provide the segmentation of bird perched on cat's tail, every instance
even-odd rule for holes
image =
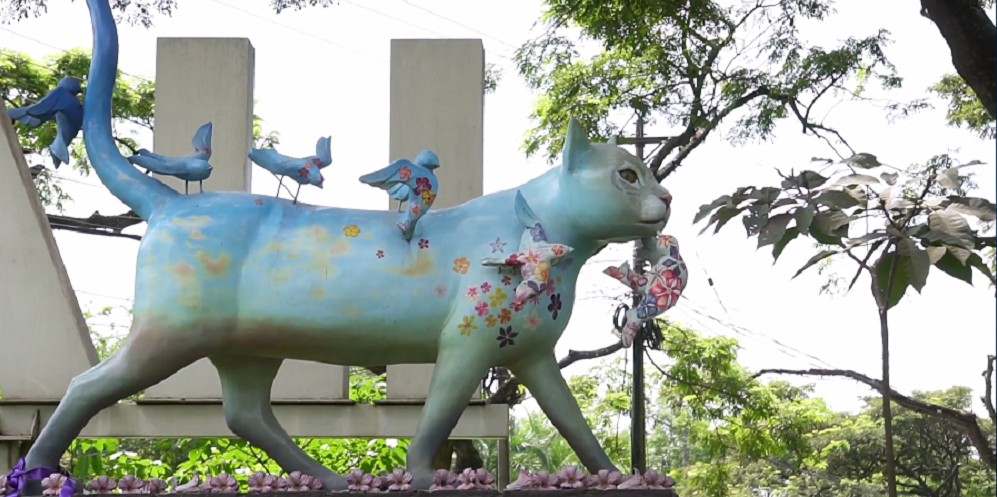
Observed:
[[[192,140],[193,152],[185,156],[178,157],[166,156],[143,149],[138,150],[136,154],[127,159],[134,165],[147,169],[147,173],[152,172],[162,175],[173,176],[185,181],[185,193],[188,193],[188,183],[192,181],[199,182],[200,190],[203,194],[203,181],[209,177],[213,169],[208,161],[211,156],[212,123],[209,122],[199,127]]]
[[[69,145],[79,133],[82,126],[83,116],[83,106],[78,97],[82,90],[79,81],[72,77],[64,77],[59,82],[56,87],[38,101],[33,104],[9,110],[8,114],[10,118],[30,127],[35,127],[47,121],[55,120],[57,125],[57,135],[49,148],[56,169],[63,163],[69,163]]]
[[[432,171],[439,167],[439,160],[436,154],[429,150],[423,150],[416,158],[413,162],[418,166],[424,167]],[[389,189],[388,193],[391,198],[399,201],[398,211],[400,212],[402,209],[403,202],[407,200],[410,194],[411,190],[405,183],[399,183]]]
[[[439,162],[435,154],[428,150],[419,154],[415,162],[405,159],[398,159],[385,168],[359,177],[362,183],[388,191],[392,197],[402,201],[407,201],[407,206],[400,221],[397,225],[406,240],[411,241],[417,221],[430,209],[438,194],[438,181],[433,171],[439,166]],[[399,186],[404,186],[404,188],[395,189]]]
[[[278,177],[279,183],[277,195],[279,196],[281,187],[283,187],[283,176],[288,175],[294,176],[294,173],[303,167],[310,166],[320,170],[332,164],[331,149],[331,137],[320,137],[317,142],[315,155],[299,158],[294,158],[278,153],[275,148],[257,149],[252,149],[249,154],[249,158],[258,165]],[[278,173],[277,170],[291,171],[287,173]]]

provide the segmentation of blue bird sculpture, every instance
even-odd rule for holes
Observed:
[[[426,168],[432,171],[439,167],[439,160],[436,154],[429,150],[424,150],[418,155],[414,161],[416,165]],[[402,210],[402,203],[407,200],[410,194],[411,190],[405,183],[400,183],[388,190],[389,197],[399,201],[398,212]]]
[[[56,169],[63,163],[69,163],[69,145],[79,133],[82,126],[83,116],[83,106],[77,96],[81,93],[82,89],[78,80],[72,77],[65,77],[43,98],[31,105],[12,109],[8,113],[9,117],[29,127],[35,127],[47,121],[55,120],[57,125],[57,136],[49,148]]]
[[[301,158],[294,158],[278,153],[274,148],[260,149],[252,149],[249,156],[252,161],[279,178],[279,183],[277,195],[278,197],[283,184],[283,176],[289,175],[299,183],[299,193],[301,184],[315,184],[321,188],[321,183],[324,179],[317,184],[309,181],[304,183],[298,180],[300,176],[297,172],[306,166],[310,166],[320,170],[330,165],[332,161],[331,152],[331,137],[322,137],[317,140],[315,155]],[[279,173],[278,170],[287,172]],[[294,195],[295,200],[298,195]]]
[[[407,159],[398,159],[385,168],[380,170],[360,177],[360,182],[388,191],[392,197],[401,201],[407,201],[407,207],[398,226],[406,240],[410,241],[413,235],[417,221],[430,209],[438,194],[438,181],[433,171],[439,166],[439,161],[434,153],[428,150],[421,153],[414,162]]]
[[[143,149],[138,150],[136,154],[127,159],[133,164],[146,169],[147,173],[154,172],[161,175],[173,176],[185,181],[185,193],[188,193],[188,184],[192,181],[199,182],[200,193],[203,193],[203,181],[209,177],[213,169],[208,161],[211,156],[212,123],[208,122],[197,129],[192,140],[194,152],[185,156],[179,157],[166,156]]]

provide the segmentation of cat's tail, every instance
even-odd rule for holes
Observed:
[[[180,194],[158,180],[139,171],[121,155],[112,135],[111,120],[111,100],[116,80],[119,44],[116,26],[108,0],[87,0],[91,18],[93,34],[93,48],[84,109],[83,132],[88,157],[99,178],[112,194],[133,210],[140,217],[147,220],[157,208]]]

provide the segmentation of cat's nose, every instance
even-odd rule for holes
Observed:
[[[660,198],[669,208],[672,201],[672,195],[667,192],[660,196]]]

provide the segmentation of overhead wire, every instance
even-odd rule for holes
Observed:
[[[63,49],[32,37],[17,32],[5,27],[0,26],[0,30],[7,32],[13,35],[33,42],[52,49],[62,53],[70,52],[73,49]],[[152,83],[152,81],[146,78],[129,73],[119,69],[120,73],[127,76],[147,82]],[[44,66],[30,61],[25,61],[34,66],[50,70],[54,72],[53,68]]]

